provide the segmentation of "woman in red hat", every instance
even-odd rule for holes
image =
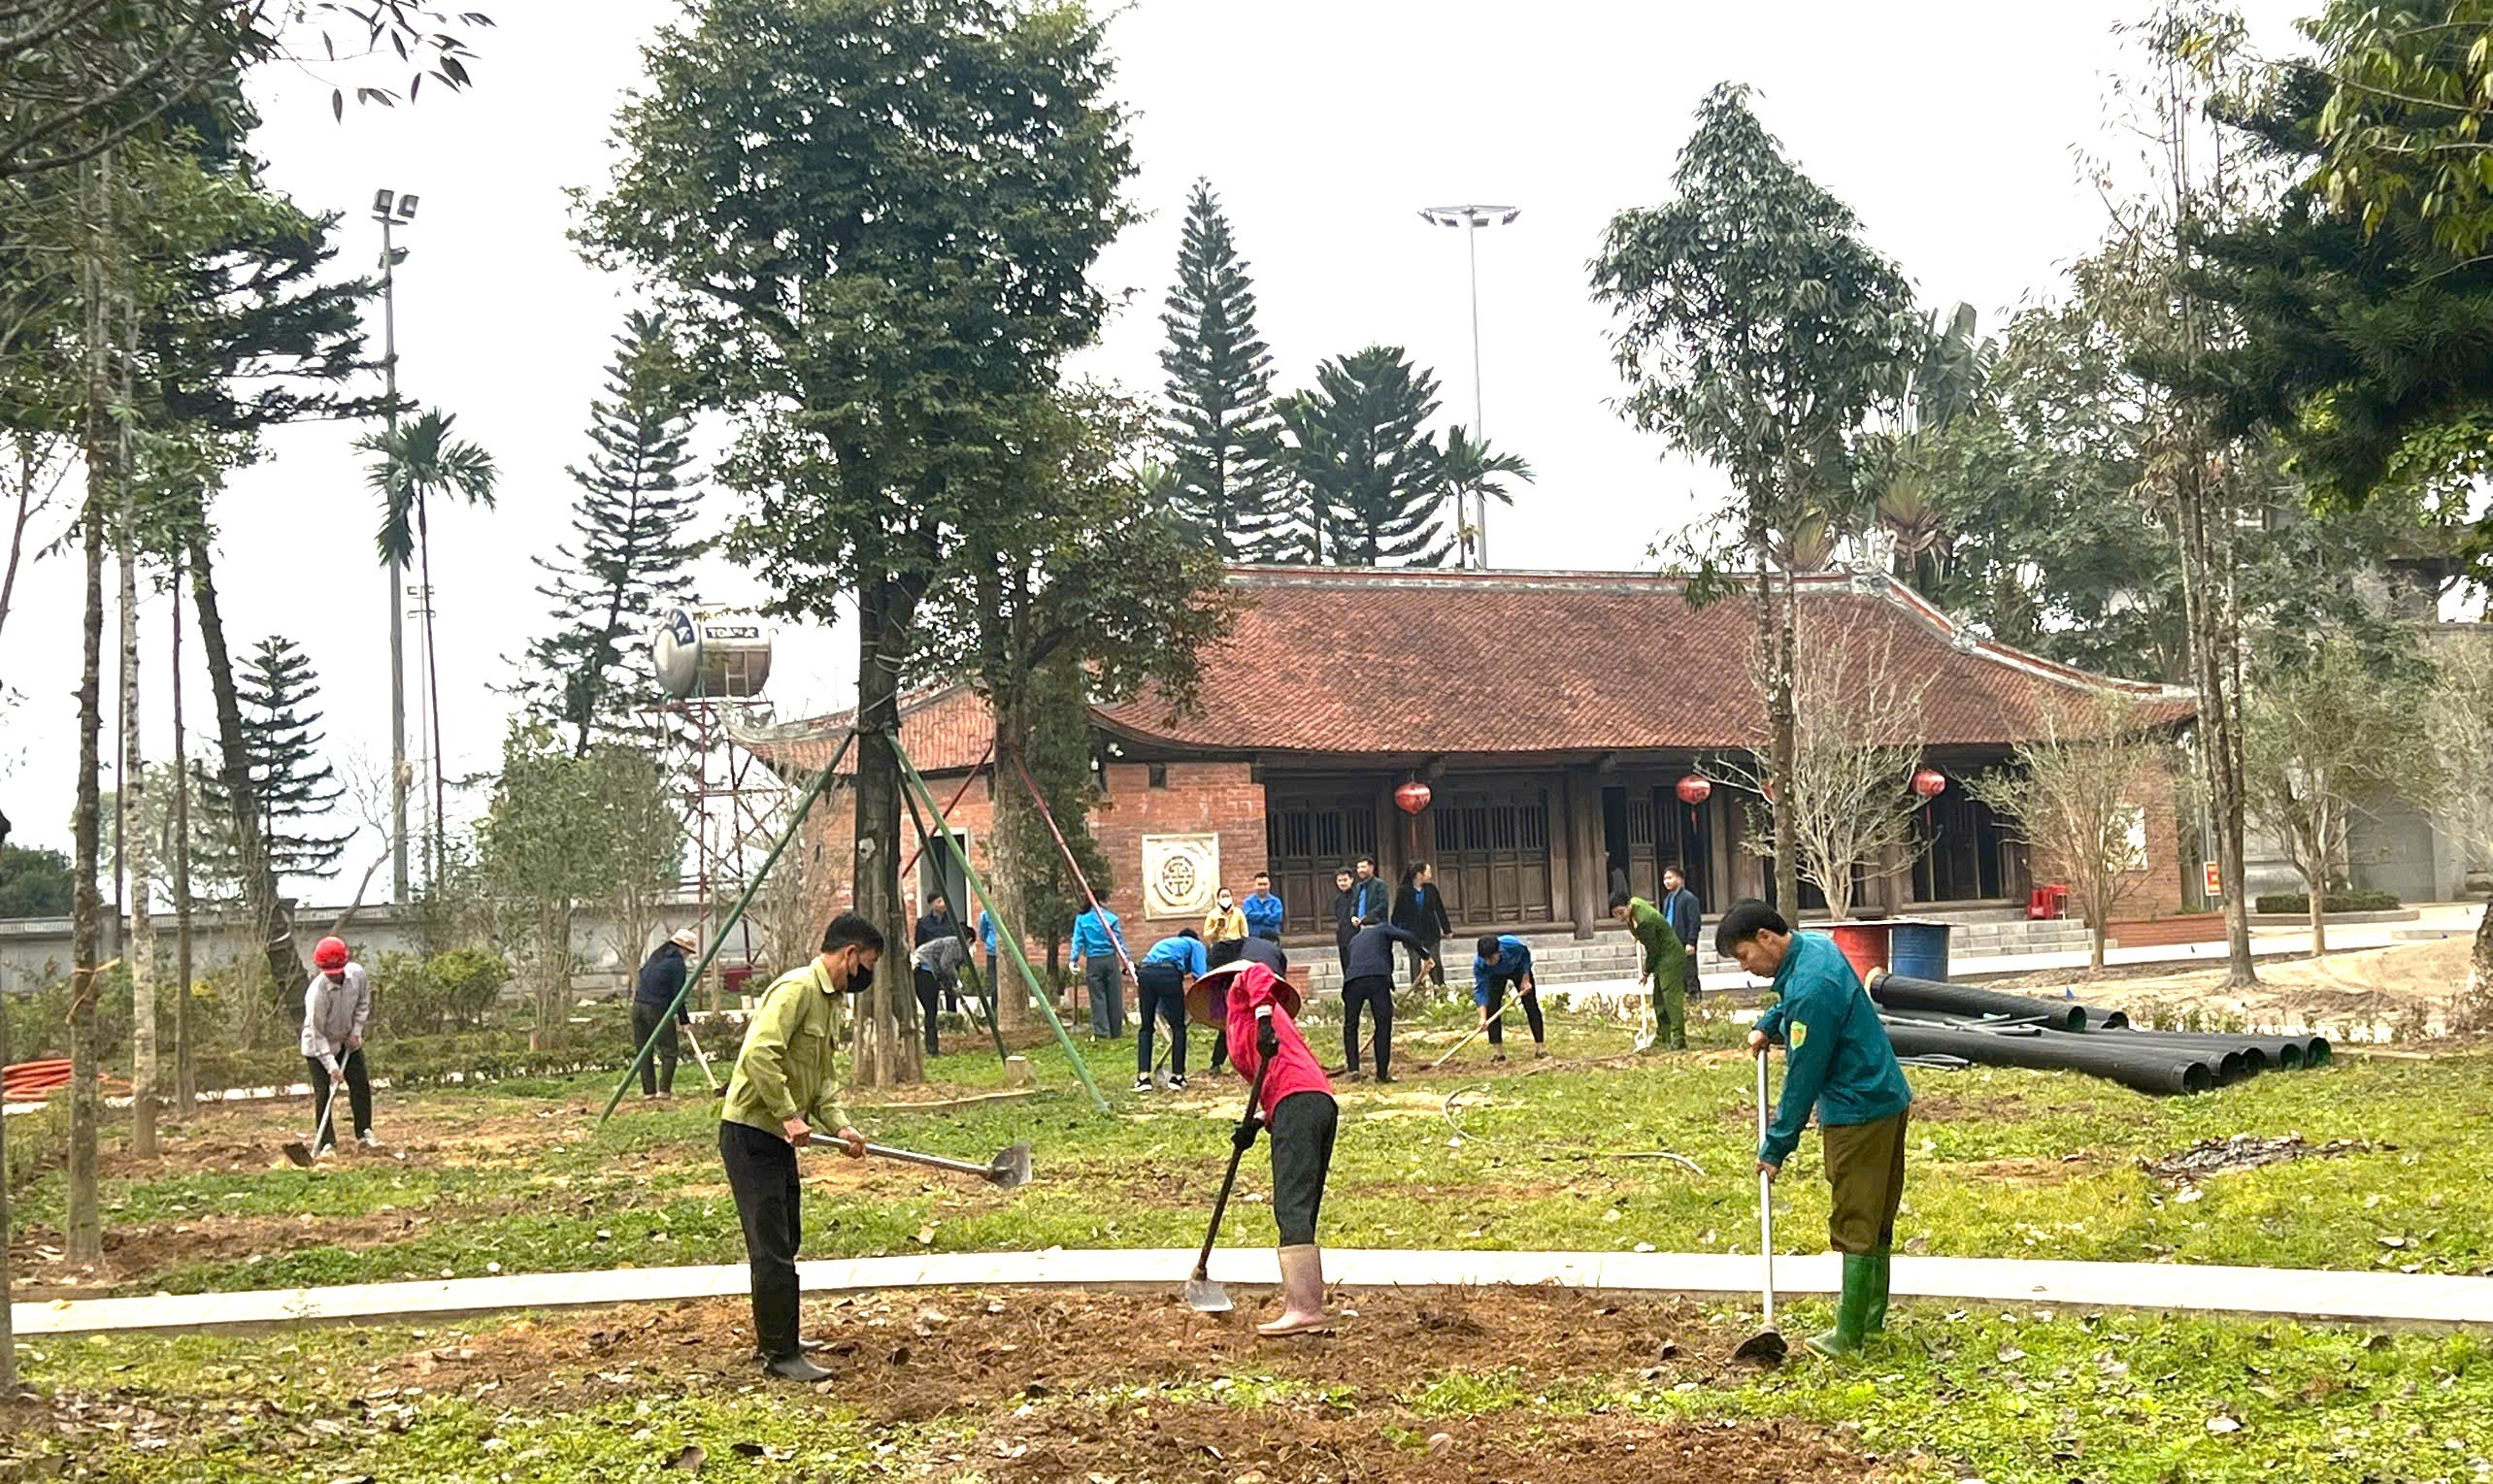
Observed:
[[[308,1064],[316,1099],[316,1120],[327,1115],[336,1085],[343,1083],[348,1089],[357,1141],[369,1149],[380,1145],[371,1129],[373,1100],[361,1045],[371,1005],[365,968],[351,960],[345,942],[334,936],[321,939],[314,954],[316,972],[306,986],[300,1046]],[[335,1146],[336,1129],[333,1114],[321,1122],[317,1155]]]
[[[1256,1105],[1233,1136],[1243,1151],[1263,1126],[1272,1129],[1273,1208],[1279,1229],[1283,1312],[1258,1329],[1258,1335],[1274,1337],[1328,1332],[1320,1251],[1314,1234],[1337,1130],[1338,1110],[1329,1081],[1294,1022],[1303,1001],[1298,989],[1262,963],[1240,959],[1198,977],[1186,992],[1190,1019],[1223,1028],[1232,1063],[1256,1090]]]

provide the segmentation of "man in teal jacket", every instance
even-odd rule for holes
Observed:
[[[1882,1331],[1888,1300],[1890,1255],[1904,1182],[1906,1128],[1911,1094],[1874,1005],[1851,967],[1828,937],[1795,933],[1772,906],[1752,899],[1734,904],[1718,925],[1716,950],[1755,976],[1772,978],[1778,1002],[1757,1021],[1748,1043],[1756,1051],[1773,1042],[1787,1046],[1785,1081],[1776,1113],[1757,1154],[1758,1169],[1771,1178],[1779,1173],[1815,1106],[1831,1191],[1830,1244],[1843,1255],[1843,1287],[1834,1329],[1808,1341],[1812,1348],[1829,1356],[1857,1350],[1866,1334]]]

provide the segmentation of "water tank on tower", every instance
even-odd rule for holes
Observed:
[[[652,638],[654,669],[664,690],[675,699],[747,700],[761,694],[771,670],[772,643],[768,629],[751,613],[679,607],[666,612]]]

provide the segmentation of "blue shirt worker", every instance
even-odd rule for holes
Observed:
[[[1748,1044],[1761,1057],[1770,1043],[1786,1046],[1786,1081],[1757,1157],[1759,1171],[1775,1178],[1794,1149],[1813,1108],[1820,1128],[1832,1199],[1829,1241],[1843,1256],[1843,1287],[1834,1329],[1808,1341],[1828,1356],[1858,1350],[1867,1335],[1882,1332],[1888,1303],[1890,1257],[1905,1177],[1905,1151],[1911,1091],[1870,995],[1832,940],[1818,934],[1794,934],[1783,917],[1762,900],[1735,903],[1717,926],[1716,949],[1757,977],[1771,977],[1778,1002],[1757,1020]]]
[[[1240,905],[1246,921],[1249,935],[1273,941],[1280,941],[1284,912],[1283,900],[1272,892],[1269,874],[1259,871],[1252,878],[1252,889]]]
[[[1476,943],[1474,999],[1492,1049],[1492,1061],[1504,1063],[1502,1013],[1509,989],[1517,991],[1535,1043],[1535,1058],[1546,1057],[1545,1018],[1538,1001],[1531,949],[1523,940],[1512,935],[1482,935]]]
[[[1123,967],[1127,952],[1119,919],[1108,907],[1109,894],[1096,896],[1093,907],[1077,916],[1072,933],[1072,956],[1081,971],[1089,1002],[1092,1030],[1095,1039],[1115,1039],[1124,1032]]]
[[[1208,949],[1194,929],[1186,929],[1154,944],[1136,965],[1137,1000],[1137,1073],[1134,1091],[1147,1093],[1154,1088],[1151,1075],[1156,1016],[1168,1024],[1170,1038],[1171,1067],[1168,1087],[1178,1092],[1186,1089],[1187,1046],[1185,990],[1209,969]]]
[[[658,1039],[651,1056],[640,1062],[644,1098],[670,1097],[680,1056],[678,1026],[689,1022],[688,1005],[681,1003],[687,975],[687,958],[698,951],[698,939],[690,928],[679,930],[653,951],[639,972],[631,1008],[635,1053],[654,1036]]]

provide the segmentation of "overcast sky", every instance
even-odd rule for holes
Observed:
[[[1479,237],[1485,425],[1493,443],[1528,457],[1539,480],[1490,525],[1495,564],[1539,569],[1636,567],[1656,533],[1701,516],[1721,488],[1617,421],[1604,315],[1587,300],[1585,264],[1613,211],[1661,201],[1694,105],[1716,81],[1752,83],[1761,115],[1806,171],[1849,204],[1934,308],[1969,300],[1993,326],[2004,309],[2052,289],[2060,265],[2094,242],[2107,218],[2078,158],[2132,149],[2103,129],[2107,77],[2136,61],[2112,32],[2144,3],[1798,3],[1768,9],[1644,1],[1273,0],[1251,7],[1134,0],[1110,33],[1141,167],[1130,194],[1147,214],[1102,257],[1098,280],[1126,303],[1080,370],[1156,393],[1159,324],[1190,182],[1207,176],[1222,196],[1253,273],[1281,387],[1303,384],[1319,359],[1378,343],[1401,345],[1444,381],[1444,423],[1472,420],[1462,234],[1422,223],[1417,207],[1470,201],[1521,206],[1521,218]],[[639,48],[676,7],[648,0],[506,4],[477,41],[476,88],[330,120],[324,79],[271,72],[256,89],[268,121],[254,142],[276,183],[307,208],[348,210],[346,257],[371,262],[379,230],[362,214],[377,186],[421,195],[397,293],[403,392],[449,411],[501,465],[500,508],[434,515],[447,770],[453,777],[491,767],[506,724],[506,662],[546,620],[531,559],[564,540],[586,412],[633,286],[583,265],[568,244],[569,189],[604,181],[614,107],[640,77]],[[218,506],[220,582],[236,649],[278,632],[303,644],[320,675],[331,752],[384,765],[388,750],[385,580],[371,556],[374,511],[348,430],[285,431]],[[0,655],[0,678],[28,699],[0,717],[0,798],[22,844],[69,845],[80,579],[74,554],[24,571]],[[771,694],[785,717],[846,706],[852,628],[781,630]],[[149,751],[166,755],[165,598],[144,604]],[[2307,0],[2248,6],[2261,43],[2283,50]],[[766,583],[723,564],[703,574],[706,601],[758,602]],[[186,690],[203,742],[210,712],[194,642]],[[381,845],[367,837],[349,852],[349,884]]]

